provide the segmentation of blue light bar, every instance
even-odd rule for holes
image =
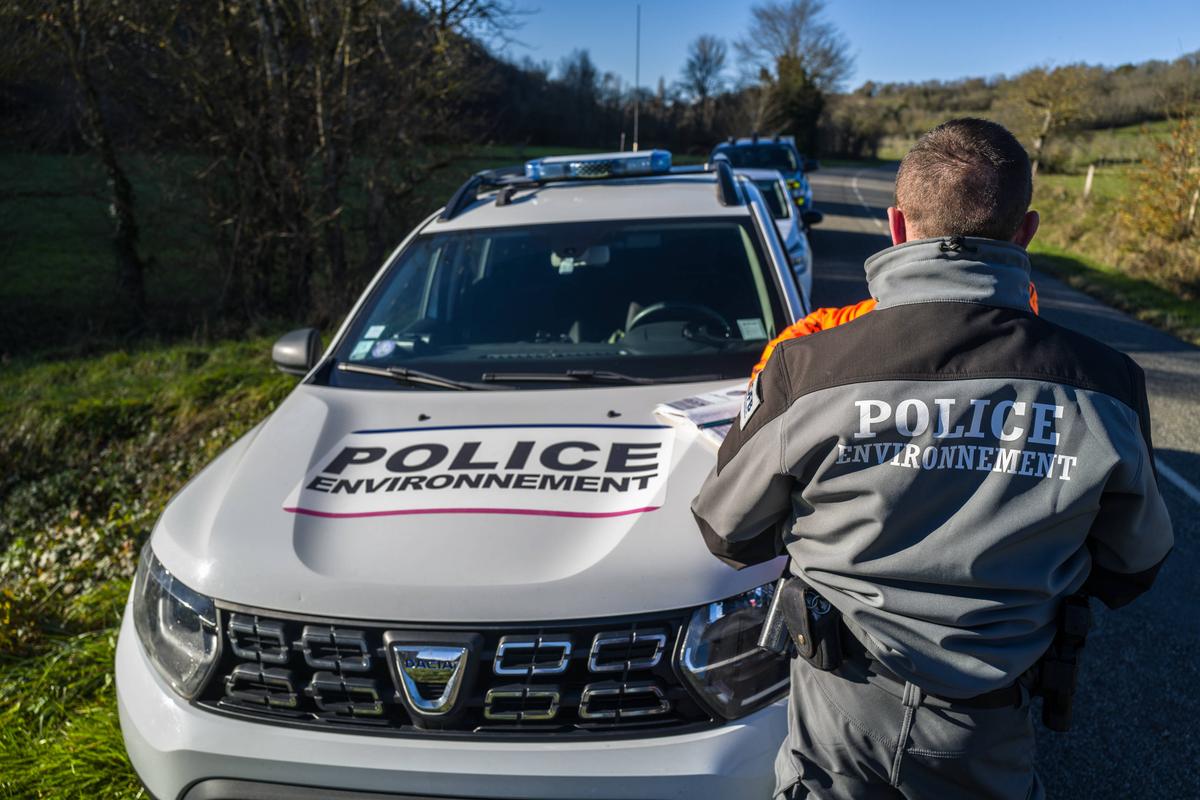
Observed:
[[[663,174],[670,172],[672,157],[669,151],[656,149],[651,151],[606,153],[598,154],[546,157],[529,161],[525,163],[525,174],[529,179],[543,181],[548,180],[585,179]]]

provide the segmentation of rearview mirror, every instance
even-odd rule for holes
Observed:
[[[813,210],[807,210],[801,213],[801,219],[806,227],[811,227],[820,224],[823,220],[823,215],[821,212]]]
[[[313,328],[305,328],[292,331],[280,337],[275,343],[272,350],[272,359],[277,368],[285,373],[302,376],[308,373],[316,363],[323,349],[319,332]]]
[[[808,158],[804,160],[803,169],[804,173],[811,173],[819,170],[819,163],[816,159]]]

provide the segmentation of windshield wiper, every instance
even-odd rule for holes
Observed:
[[[454,390],[494,390],[504,388],[499,386],[456,380],[433,374],[411,369],[398,367],[376,367],[355,364],[339,363],[337,368],[341,371],[356,373],[388,378],[405,384],[431,386]]]
[[[576,369],[556,373],[544,372],[516,373],[484,373],[480,379],[485,382],[579,382],[616,383],[640,385],[652,385],[656,384],[701,382],[721,380],[724,376],[709,374],[705,375],[671,376],[655,378],[647,378],[606,370],[590,370]]]

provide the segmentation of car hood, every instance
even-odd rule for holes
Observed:
[[[168,505],[153,536],[153,548],[165,567],[191,588],[228,603],[291,613],[373,620],[436,622],[495,622],[586,618],[682,608],[730,596],[778,577],[780,562],[736,572],[707,552],[688,507],[715,460],[715,449],[691,429],[667,427],[652,413],[655,405],[729,384],[485,392],[367,391],[300,385],[268,419],[215,460]]]

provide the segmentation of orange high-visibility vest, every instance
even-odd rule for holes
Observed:
[[[817,309],[802,319],[787,327],[766,345],[760,359],[751,372],[751,381],[764,368],[771,354],[779,343],[786,340],[807,335],[849,322],[873,310],[876,305],[875,299],[868,299],[855,304],[838,308],[827,307]],[[1030,281],[1030,308],[1035,314],[1039,313],[1038,298],[1035,285]]]

